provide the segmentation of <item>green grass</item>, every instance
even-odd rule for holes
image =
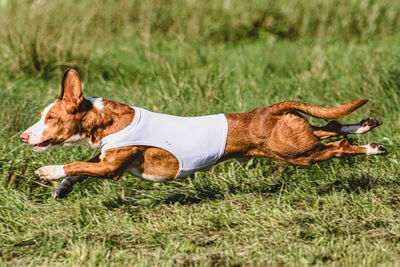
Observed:
[[[400,183],[399,179],[400,111],[400,36],[398,32],[400,5],[392,1],[299,1],[105,1],[0,1],[0,232],[0,265],[135,265],[142,266],[203,265],[296,265],[397,265],[400,259]],[[227,161],[204,173],[167,183],[151,183],[126,175],[118,182],[92,178],[78,185],[66,200],[51,199],[59,182],[45,183],[34,176],[34,170],[44,165],[66,163],[90,158],[97,152],[86,148],[63,148],[37,154],[18,140],[19,134],[38,119],[40,111],[58,96],[61,76],[66,65],[80,70],[85,95],[102,97],[147,108],[154,111],[187,116],[225,112],[240,112],[286,100],[297,100],[317,105],[334,106],[361,98],[375,99],[341,122],[355,122],[373,115],[384,122],[382,126],[362,136],[349,136],[354,144],[373,142],[385,145],[391,153],[385,157],[363,157],[336,159],[306,167],[300,167],[270,159],[254,159],[248,162]],[[325,121],[309,118],[314,124],[323,125]]]

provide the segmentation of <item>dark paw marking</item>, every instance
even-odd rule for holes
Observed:
[[[380,155],[387,155],[388,153],[387,149],[382,145],[379,145],[375,143],[371,143],[369,144],[370,148],[375,149],[376,149],[376,153],[373,154]]]
[[[381,155],[387,155],[388,153],[387,149],[383,146],[381,145],[379,145],[378,148],[378,154]]]
[[[379,145],[376,143],[371,143],[368,145],[372,148],[377,148]]]
[[[374,117],[370,117],[366,119],[360,121],[360,125],[363,127],[368,127],[372,129],[373,128],[381,125],[383,123],[381,122],[375,118]]]
[[[64,179],[59,186],[55,194],[54,193],[54,198],[63,198],[67,197],[69,193],[73,190],[75,184],[70,177],[68,177]]]

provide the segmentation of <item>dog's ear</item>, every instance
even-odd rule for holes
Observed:
[[[61,84],[61,92],[57,102],[61,101],[65,102],[68,113],[72,113],[77,110],[79,106],[83,100],[82,88],[80,79],[78,73],[73,69],[68,69],[64,72]]]

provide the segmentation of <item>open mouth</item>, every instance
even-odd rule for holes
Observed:
[[[45,150],[51,145],[52,139],[49,139],[45,141],[38,144],[33,145],[33,147],[32,147],[35,152],[40,152]]]

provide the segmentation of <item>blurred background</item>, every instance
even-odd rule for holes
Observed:
[[[197,50],[206,44],[217,46],[224,43],[234,46],[244,42],[273,42],[277,40],[294,40],[311,39],[361,43],[372,39],[379,40],[397,32],[400,24],[400,2],[385,0],[378,1],[362,0],[333,0],[327,1],[317,0],[269,1],[251,0],[247,1],[233,0],[210,1],[180,0],[151,0],[147,1],[129,0],[55,1],[37,0],[33,1],[21,0],[0,0],[1,19],[0,23],[1,67],[14,76],[39,75],[46,77],[57,74],[67,66],[78,67],[83,71],[118,72],[125,71],[112,65],[107,65],[105,57],[116,60],[112,56],[130,49],[139,49],[146,53],[166,42],[172,43],[171,46],[188,47]]]

